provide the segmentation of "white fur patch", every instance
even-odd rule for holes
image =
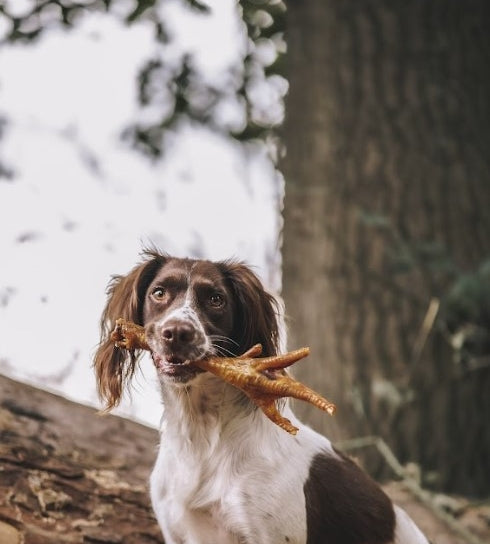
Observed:
[[[395,506],[396,523],[394,544],[429,544],[429,542],[406,512],[402,508]]]
[[[235,389],[209,374],[202,374],[194,381],[191,387],[177,389],[161,384],[165,407],[165,420],[161,430],[161,446],[151,478],[151,495],[153,506],[167,543],[205,544],[216,543],[225,544],[248,543],[274,544],[288,541],[292,544],[304,544],[306,540],[306,513],[303,486],[308,477],[311,460],[319,451],[332,450],[329,441],[299,422],[287,406],[284,413],[300,428],[297,436],[292,436],[273,424],[258,410],[250,405],[246,406]]]

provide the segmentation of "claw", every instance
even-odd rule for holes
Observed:
[[[259,360],[251,363],[257,372],[262,372],[267,369],[270,370],[278,370],[286,368],[290,366],[299,360],[309,355],[309,348],[305,347],[300,349],[280,355],[262,358]],[[240,357],[245,357],[245,354]]]
[[[148,350],[150,349],[146,341],[145,331],[143,327],[121,318],[116,320],[116,324],[114,329],[111,334],[111,338],[114,342],[116,347],[130,350],[141,349]]]

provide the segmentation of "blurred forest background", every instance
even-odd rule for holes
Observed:
[[[144,20],[151,26],[162,53],[146,60],[137,77],[140,117],[124,130],[123,140],[153,161],[165,160],[170,135],[184,122],[203,125],[246,146],[261,145],[284,178],[282,249],[282,294],[286,302],[290,347],[311,346],[311,359],[296,371],[299,377],[339,405],[334,420],[298,404],[297,411],[313,425],[336,441],[369,434],[383,437],[403,463],[413,461],[421,465],[423,486],[481,497],[490,493],[490,120],[490,4],[483,0],[434,0],[430,2],[374,0],[241,1],[236,5],[246,30],[242,60],[219,86],[209,84],[195,68],[191,54],[167,61],[164,50],[172,42],[172,30],[161,16],[159,1],[63,0],[37,0],[21,13],[10,8],[16,1],[0,6],[0,14],[9,22],[3,41],[31,46],[53,27],[74,28],[88,11],[100,10],[131,25]],[[180,0],[188,9],[207,17],[211,8],[205,0]],[[0,169],[3,180],[14,179],[6,163]],[[372,471],[378,470],[376,459],[366,458]]]

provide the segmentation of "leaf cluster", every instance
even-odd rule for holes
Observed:
[[[455,352],[456,362],[466,369],[471,370],[490,367],[490,259],[486,259],[475,271],[459,275],[443,300],[443,305],[441,313],[441,318],[452,346]]]
[[[21,13],[13,7],[15,3],[0,5],[0,17],[7,21],[6,30],[0,40],[0,44],[16,43],[31,44],[52,28],[74,29],[86,13],[98,12],[112,14],[128,25],[143,21],[152,25],[157,52],[154,57],[146,60],[137,77],[138,96],[140,111],[133,123],[124,132],[123,137],[136,147],[151,157],[157,158],[163,153],[167,136],[178,130],[183,122],[197,123],[224,135],[243,141],[259,139],[273,141],[275,128],[282,121],[283,99],[286,89],[285,81],[277,77],[282,73],[285,48],[283,38],[286,8],[283,0],[241,0],[237,6],[243,23],[245,49],[236,66],[232,66],[219,83],[212,83],[200,71],[192,55],[184,51],[178,59],[167,56],[168,46],[173,42],[172,31],[162,16],[165,2],[161,0],[136,0],[131,3],[122,3],[115,0],[32,0]],[[203,0],[181,0],[182,7],[205,18],[213,9]],[[261,103],[264,86],[268,88],[277,103],[275,109]],[[224,105],[237,111],[231,118],[222,115]]]

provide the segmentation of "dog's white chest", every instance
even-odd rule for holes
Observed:
[[[281,534],[281,541],[297,544],[306,542],[306,518],[303,492],[304,476],[296,461],[298,456],[291,455],[291,467],[284,466],[285,456],[269,448],[250,454],[245,436],[233,449],[230,442],[216,444],[211,451],[204,448],[185,451],[166,449],[164,438],[151,478],[151,494],[153,506],[167,543],[192,544],[230,544],[247,543],[276,544]]]
[[[219,544],[239,544],[238,537],[229,530],[225,523],[225,514],[221,505],[227,490],[222,490],[221,498],[215,481],[205,481],[203,472],[195,467],[184,466],[180,463],[167,462],[164,455],[160,455],[151,477],[151,494],[153,507],[165,537],[165,541],[169,543],[201,544],[215,542]]]

